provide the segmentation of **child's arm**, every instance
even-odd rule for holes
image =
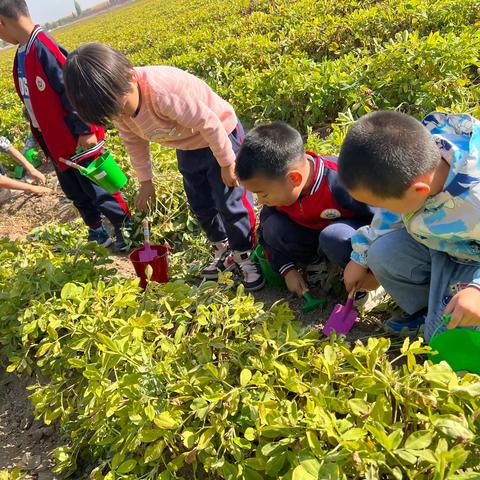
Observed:
[[[154,203],[156,194],[152,179],[153,175],[151,163],[150,148],[150,142],[136,135],[122,126],[121,124],[116,124],[120,137],[130,157],[131,163],[134,169],[140,184],[140,188],[135,201],[135,206],[138,210],[143,211],[147,208],[149,203]]]
[[[60,62],[50,50],[41,42],[38,47],[38,53],[40,61],[50,84],[59,96],[64,107],[69,113],[65,120],[68,127],[74,136],[78,137],[79,141],[79,146],[85,150],[97,144],[97,139],[92,125],[87,124],[80,119],[71,104],[67,96],[64,84],[63,75],[63,68]],[[60,47],[62,53],[67,57],[67,52]]]
[[[353,251],[352,250],[351,260],[347,265],[344,272],[344,281],[347,292],[354,290],[361,290],[368,279],[368,251],[369,247],[378,237],[403,227],[403,222],[400,216],[385,210],[378,210],[373,219],[371,224],[360,228],[351,239]]]
[[[53,192],[51,189],[43,186],[39,186],[33,185],[12,179],[6,176],[0,175],[0,188],[5,188],[24,191],[25,192],[42,195],[45,194],[52,194]]]
[[[158,94],[158,100],[153,105],[159,115],[166,116],[175,121],[184,127],[189,128],[199,133],[204,139],[213,153],[222,170],[222,175],[225,171],[234,169],[236,158],[229,136],[230,132],[226,132],[223,123],[214,111],[201,101],[197,100],[193,95],[182,97],[176,94],[164,95]]]
[[[15,148],[14,149],[13,145],[9,151],[10,156],[19,164],[23,167],[30,176],[41,184],[46,184],[46,179],[44,175],[30,164],[26,158]]]

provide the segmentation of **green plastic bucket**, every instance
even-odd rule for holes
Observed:
[[[103,154],[90,164],[82,173],[84,175],[111,194],[115,193],[122,189],[127,183],[127,178],[109,151],[107,149]]]
[[[31,165],[35,168],[39,167],[42,163],[41,157],[39,152],[34,148],[30,148],[30,149],[26,151],[24,155]]]
[[[282,288],[286,287],[284,278],[278,273],[274,272],[266,257],[262,246],[258,245],[255,250],[253,256],[258,262],[261,268],[263,274],[268,285],[274,287]]]
[[[31,165],[35,168],[39,167],[42,163],[41,157],[39,153],[34,147],[24,153],[24,156]],[[14,177],[17,179],[22,179],[25,174],[25,169],[20,165],[16,165],[14,169]]]
[[[480,331],[463,328],[456,328],[454,329],[445,331],[432,337],[429,344],[432,349],[439,354],[430,354],[430,360],[435,364],[441,361],[446,361],[454,371],[468,371],[472,373],[480,374]]]

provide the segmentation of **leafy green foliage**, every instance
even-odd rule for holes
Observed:
[[[203,471],[211,478],[235,479],[412,478],[452,478],[455,473],[468,472],[468,478],[476,478],[473,470],[479,467],[480,381],[474,374],[460,378],[444,364],[417,363],[417,357],[429,351],[420,342],[405,341],[399,357],[392,362],[388,355],[389,339],[374,339],[351,346],[336,338],[322,339],[320,333],[298,323],[286,304],[278,304],[267,310],[241,289],[231,292],[230,281],[223,285],[209,282],[193,287],[179,280],[141,292],[136,281],[110,281],[102,266],[88,273],[90,281],[81,277],[86,273],[78,262],[61,289],[54,286],[47,293],[41,281],[46,270],[30,266],[49,261],[54,269],[73,265],[65,252],[72,248],[66,235],[66,246],[57,242],[58,231],[34,233],[55,240],[55,249],[46,245],[28,253],[30,286],[24,285],[24,301],[16,301],[18,315],[10,314],[10,327],[16,317],[16,327],[7,331],[10,339],[11,372],[35,366],[48,381],[33,386],[32,398],[36,412],[47,424],[59,419],[72,442],[56,450],[57,471],[72,475],[84,461],[97,466],[91,474],[91,479],[191,478],[192,472]],[[4,243],[5,258],[17,271],[3,282],[12,282],[25,255],[25,246]]]
[[[34,386],[32,397],[37,413],[48,423],[59,420],[71,441],[55,451],[58,471],[74,477],[79,466],[96,465],[90,476],[93,480],[198,478],[307,480],[316,479],[479,479],[480,380],[472,374],[458,378],[445,364],[435,365],[418,360],[429,350],[418,341],[404,344],[400,356],[392,362],[386,338],[350,345],[335,337],[324,341],[317,332],[297,323],[285,303],[266,309],[241,291],[233,292],[229,283],[188,286],[183,280],[196,273],[207,247],[188,211],[173,153],[156,146],[152,151],[159,201],[149,214],[154,241],[167,242],[177,249],[171,256],[173,276],[179,280],[141,292],[136,283],[114,278],[104,249],[79,242],[79,229],[54,226],[34,231],[25,243],[0,242],[0,342],[13,372],[36,368],[47,381]],[[363,113],[380,108],[398,108],[419,116],[434,108],[479,113],[479,0],[401,0],[284,1],[276,0],[140,0],[117,11],[53,33],[70,50],[83,41],[101,40],[125,52],[136,65],[170,63],[200,76],[232,104],[247,125],[274,119],[284,119],[308,134],[308,147],[334,154],[349,124]],[[0,131],[18,143],[27,133],[10,75],[13,50],[0,55],[1,116]],[[107,143],[131,178],[134,172],[113,129]],[[139,216],[135,216],[131,242],[137,241],[141,233]],[[132,204],[137,185],[132,179],[124,193]]]

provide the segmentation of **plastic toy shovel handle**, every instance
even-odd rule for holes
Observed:
[[[144,245],[149,247],[150,245],[150,235],[148,219],[143,221],[144,240]]]
[[[84,167],[70,160],[65,159],[61,157],[60,157],[59,161],[79,171],[84,174],[87,172],[87,169]]]

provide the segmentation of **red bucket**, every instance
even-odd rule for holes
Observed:
[[[148,262],[143,262],[139,260],[139,252],[143,250],[143,246],[133,251],[129,256],[130,260],[134,267],[137,276],[141,279],[140,286],[145,289],[148,282],[146,271],[147,266],[150,265],[153,271],[150,280],[160,283],[166,283],[169,281],[168,270],[168,258],[169,248],[164,245],[151,245],[152,250],[156,251],[156,255],[152,261]]]

